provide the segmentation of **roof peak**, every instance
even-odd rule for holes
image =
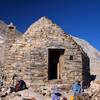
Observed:
[[[39,30],[40,29],[41,31],[42,27],[47,27],[45,28],[49,27],[53,27],[56,26],[58,30],[62,30],[58,25],[53,22],[51,21],[53,20],[51,20],[45,16],[44,16],[40,18],[29,26],[30,27],[26,30],[25,34],[26,34],[33,31],[34,30]]]
[[[34,24],[41,23],[42,22],[46,22],[44,21],[48,22],[53,23],[50,19],[45,16],[42,17],[38,19],[38,20],[33,23]]]
[[[11,21],[10,24],[7,26],[14,26],[14,25]]]
[[[39,18],[39,20],[45,20],[49,19],[45,16],[41,16],[43,17]]]

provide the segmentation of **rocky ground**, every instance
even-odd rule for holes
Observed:
[[[3,97],[2,95],[4,95],[6,90],[5,89],[4,87],[2,90],[2,92],[0,92],[1,97],[0,100],[51,100],[51,95],[50,91],[44,90],[41,91],[41,93],[33,91],[34,90],[30,87],[31,88],[22,91],[10,93],[9,92],[9,90],[7,91],[9,94],[6,96]],[[80,96],[81,99],[75,99],[78,100],[100,100],[100,80],[96,79],[97,80],[92,81],[90,87],[89,88],[84,90],[84,94],[86,94],[84,96]],[[65,91],[61,91],[63,97],[65,97],[69,100],[71,99],[69,99],[72,94],[72,92],[71,91],[67,92]]]

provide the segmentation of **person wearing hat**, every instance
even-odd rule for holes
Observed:
[[[61,95],[60,91],[56,88],[53,90],[52,96],[52,100],[60,100]]]
[[[80,81],[76,81],[72,86],[72,90],[75,96],[76,95],[77,95],[81,93],[81,86]]]

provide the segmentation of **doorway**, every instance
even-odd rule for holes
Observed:
[[[59,79],[61,74],[60,68],[61,69],[60,63],[60,59],[59,61],[61,55],[63,55],[65,50],[63,49],[48,49],[48,79],[50,80],[55,79]]]

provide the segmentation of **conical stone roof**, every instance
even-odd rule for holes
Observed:
[[[31,25],[30,26],[20,39],[16,41],[17,42],[13,44],[13,49],[10,51],[13,52],[11,51],[16,49],[15,48],[23,50],[21,49],[23,49],[27,51],[29,47],[31,50],[31,48],[40,47],[44,45],[46,45],[47,39],[48,41],[52,38],[54,41],[58,40],[63,43],[63,39],[60,39],[65,37],[69,42],[75,43],[75,41],[67,34],[65,34],[63,30],[57,25],[47,18],[45,17],[41,17],[40,19]],[[61,38],[58,38],[59,37]]]
[[[59,27],[57,26],[59,25],[54,24],[51,20],[46,17],[41,17],[40,19],[31,25],[30,26],[28,29],[25,33],[26,34],[30,33],[30,34],[40,30],[44,30],[42,29],[49,30],[50,32],[51,28],[53,30],[59,31],[57,32],[62,33],[64,31]]]

